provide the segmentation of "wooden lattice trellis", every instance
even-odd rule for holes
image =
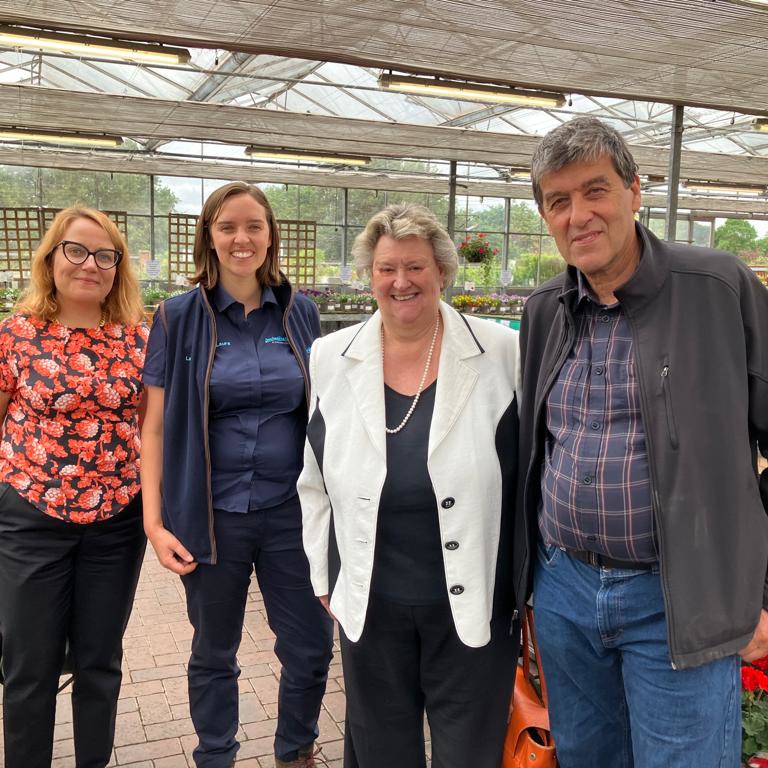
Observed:
[[[280,261],[281,267],[295,287],[314,286],[316,278],[316,242],[317,226],[315,221],[291,221],[281,220],[279,224],[281,236]],[[189,275],[194,273],[193,248],[197,216],[184,214],[169,214],[169,284],[174,282],[177,275]]]
[[[127,238],[127,212],[121,211],[108,211],[103,211],[116,225],[122,234]],[[52,222],[55,216],[61,209],[53,208],[43,208],[38,210],[40,210],[43,222],[43,230],[46,230]]]
[[[169,273],[167,277],[169,286],[176,281],[177,276],[188,276],[194,274],[195,268],[193,257],[193,249],[196,225],[198,217],[194,215],[170,213],[169,218],[168,240],[169,248]]]
[[[279,223],[281,238],[280,260],[282,269],[296,287],[313,287],[316,281],[316,246],[317,226],[315,221],[291,221],[281,220]]]
[[[23,279],[29,271],[32,255],[44,232],[50,225],[59,209],[53,208],[0,208],[0,272],[11,272],[16,279]],[[120,211],[104,211],[114,221],[120,231],[127,237],[127,213]]]
[[[41,217],[39,209],[33,208],[6,208],[0,210],[0,271],[12,273],[16,279],[21,279],[29,269],[32,254],[42,235]]]

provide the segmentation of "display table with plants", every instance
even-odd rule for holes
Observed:
[[[328,314],[371,314],[377,310],[377,301],[370,292],[341,292],[326,290],[301,289],[300,291],[315,303],[321,315]]]
[[[460,312],[486,314],[506,316],[518,316],[522,314],[525,297],[514,294],[501,294],[493,293],[488,295],[482,294],[455,294],[451,299],[452,306]]]

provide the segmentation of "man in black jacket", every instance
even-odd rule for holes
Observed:
[[[549,693],[551,722],[562,768],[737,768],[740,754],[740,657],[749,661],[768,654],[768,523],[756,468],[756,450],[768,447],[768,292],[744,264],[727,253],[661,242],[633,218],[640,207],[640,184],[634,160],[620,134],[593,118],[581,117],[560,126],[545,137],[532,159],[532,184],[539,210],[569,268],[529,296],[522,322],[521,467],[528,467],[518,495],[522,512],[515,541],[518,606],[529,596],[532,577],[537,628]]]

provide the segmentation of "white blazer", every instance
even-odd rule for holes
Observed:
[[[429,436],[427,465],[436,498],[441,540],[460,544],[442,552],[450,606],[458,637],[468,646],[481,647],[490,640],[490,620],[495,606],[512,614],[511,553],[517,447],[517,412],[516,389],[519,369],[517,331],[486,320],[463,316],[441,301],[440,310],[444,326],[434,407]],[[331,608],[351,642],[359,639],[363,630],[373,569],[379,502],[387,471],[384,390],[381,339],[381,315],[377,312],[367,322],[339,330],[314,342],[310,359],[312,398],[303,470],[297,482],[303,517],[303,542],[309,561],[313,590],[318,597],[332,590]],[[338,551],[340,566],[334,585],[329,561]]]

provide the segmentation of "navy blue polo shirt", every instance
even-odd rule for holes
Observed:
[[[262,292],[262,305],[245,316],[243,303],[235,301],[219,283],[210,293],[217,331],[217,345],[209,388],[209,431],[213,504],[215,510],[244,513],[250,510],[268,508],[284,502],[296,493],[296,481],[302,468],[305,433],[305,391],[303,375],[284,333],[282,311],[271,288],[265,287]],[[149,340],[144,372],[144,382],[162,386],[165,363],[165,333],[162,323],[155,323]]]

